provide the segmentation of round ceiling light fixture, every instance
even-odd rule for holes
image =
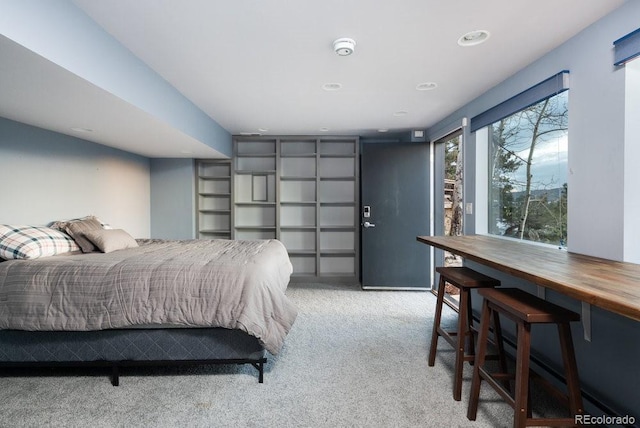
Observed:
[[[326,91],[337,91],[341,89],[342,88],[342,84],[338,83],[326,83],[321,87]]]
[[[80,133],[90,133],[94,132],[94,130],[89,128],[79,127],[73,127],[69,129],[73,130],[72,131]]]
[[[355,49],[356,43],[353,39],[349,38],[339,38],[333,42],[333,47],[335,52],[340,56],[348,56],[353,53]]]
[[[462,36],[458,39],[458,45],[465,47],[474,46],[482,43],[486,41],[490,37],[490,33],[485,30],[476,30],[467,33]]]
[[[435,89],[438,86],[437,83],[433,82],[423,82],[425,83],[421,83],[416,86],[416,90],[421,91],[426,91]]]

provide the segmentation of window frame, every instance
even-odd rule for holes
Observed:
[[[476,159],[476,166],[486,165],[485,169],[481,167],[476,168],[476,214],[475,223],[476,233],[511,239],[515,238],[491,234],[489,230],[489,188],[490,184],[489,179],[490,161],[489,157],[490,127],[493,123],[517,113],[546,99],[569,90],[569,78],[570,72],[566,69],[558,73],[506,100],[471,118],[470,123],[471,137],[475,139]],[[536,241],[524,240],[522,241],[532,244],[551,246],[559,246]]]

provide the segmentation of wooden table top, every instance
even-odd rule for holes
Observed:
[[[459,255],[468,259],[591,304],[640,322],[640,265],[631,263],[610,260],[577,254],[554,248],[500,238],[481,235],[451,236],[417,236],[418,241]]]

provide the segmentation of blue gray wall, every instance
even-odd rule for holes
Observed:
[[[562,70],[570,70],[569,111],[569,162],[568,239],[570,251],[612,259],[638,262],[636,254],[640,239],[637,232],[640,216],[632,214],[627,198],[637,195],[639,153],[637,131],[628,123],[634,114],[636,124],[639,111],[625,113],[625,92],[626,68],[613,67],[613,41],[638,28],[640,24],[640,2],[627,2],[623,6],[556,49],[476,99],[428,130],[429,138],[436,138],[443,135],[464,117],[470,118],[528,88]],[[582,325],[575,325],[573,330],[579,368],[583,389],[621,414],[631,413],[639,420],[640,396],[637,391],[638,370],[636,366],[640,351],[640,330],[637,322],[594,307],[591,310],[592,342],[584,341]],[[470,178],[476,176],[476,169],[486,168],[486,164],[476,165],[475,138],[467,129],[465,133],[465,201],[475,203],[476,186],[484,186]],[[536,354],[552,367],[560,368],[555,332],[543,330],[533,334]],[[502,280],[505,286],[516,285],[536,294],[535,285],[513,280],[508,276],[473,264],[474,267]],[[548,291],[547,299],[579,312],[582,303]],[[466,233],[475,233],[475,215],[467,215],[465,221]],[[479,309],[477,298],[474,306]]]
[[[190,159],[151,159],[151,237],[162,239],[192,239],[196,237],[195,232],[195,178],[194,161]]]
[[[0,118],[0,171],[3,182],[0,201],[0,223],[46,225],[53,221],[80,217],[92,214],[116,228],[123,228],[137,238],[150,237],[150,172],[149,159],[76,138],[9,120]]]
[[[8,38],[147,113],[161,121],[211,147],[226,156],[232,155],[232,142],[231,135],[143,62],[122,45],[69,0],[26,0],[22,1],[0,0],[0,34]]]
[[[5,119],[0,117],[0,171],[4,179],[0,201],[0,224],[46,225],[57,220],[81,217],[92,214],[116,228],[123,228],[137,238],[190,239],[195,238],[195,198],[194,161],[190,159],[150,159],[77,138]]]

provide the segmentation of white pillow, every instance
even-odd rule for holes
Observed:
[[[6,259],[32,259],[81,250],[80,248],[70,236],[63,232],[52,228],[40,226],[10,225],[0,225],[0,257]]]

